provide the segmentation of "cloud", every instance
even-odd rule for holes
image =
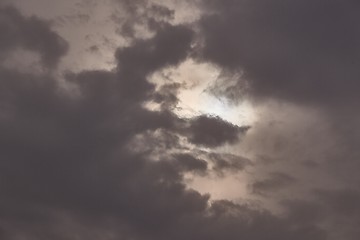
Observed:
[[[19,11],[12,7],[4,6],[0,6],[0,30],[1,34],[0,41],[0,52],[2,53],[1,60],[5,59],[8,53],[19,48],[37,52],[41,57],[42,63],[45,67],[50,68],[55,67],[58,63],[61,57],[67,52],[68,46],[65,40],[62,38],[55,32],[51,30],[48,23],[34,16],[32,17],[24,17]]]
[[[358,223],[360,220],[360,213],[358,203],[360,196],[358,189],[352,189],[348,187],[343,188],[333,189],[316,189],[315,194],[317,198],[321,204],[323,213],[325,217],[324,221],[327,222],[328,228],[336,228],[338,231],[330,231],[334,238],[343,237],[347,239],[356,240],[359,236]]]
[[[244,71],[243,77],[238,80],[238,88],[243,88],[244,80],[250,84],[252,94],[260,98],[267,97],[289,100],[301,103],[322,104],[341,104],[358,101],[357,89],[359,88],[358,79],[360,75],[357,65],[359,57],[358,44],[360,33],[356,23],[360,20],[357,13],[358,5],[355,1],[322,0],[290,1],[275,0],[271,1],[256,0],[252,1],[236,1],[230,0],[224,1],[212,0],[203,2],[205,14],[200,22],[203,41],[202,60],[217,63],[224,71],[237,72]]]
[[[87,71],[66,74],[64,79],[76,89],[76,94],[66,92],[59,87],[57,79],[47,72],[41,74],[23,73],[13,69],[0,69],[1,83],[0,155],[1,175],[0,192],[3,197],[0,206],[0,224],[7,239],[74,239],[78,236],[87,237],[89,229],[96,236],[106,236],[108,230],[116,238],[126,235],[136,239],[178,239],[179,228],[183,228],[183,235],[193,239],[206,238],[212,236],[202,230],[192,234],[192,226],[187,224],[186,217],[202,229],[210,222],[215,223],[216,217],[207,218],[208,212],[215,208],[208,209],[209,196],[187,189],[183,181],[183,173],[189,171],[206,171],[206,162],[185,154],[168,154],[166,159],[153,160],[147,155],[128,148],[129,144],[137,135],[158,130],[168,131],[188,137],[190,142],[213,146],[235,142],[244,130],[219,119],[205,116],[194,119],[181,119],[165,109],[159,112],[150,111],[141,106],[145,101],[151,99],[155,91],[154,85],[146,81],[149,74],[168,66],[177,64],[186,58],[191,42],[192,31],[183,26],[167,26],[150,39],[135,41],[131,46],[117,50],[118,68],[113,71]],[[52,39],[34,38],[31,42],[46,59],[53,59],[53,68],[62,54],[48,53],[41,48],[43,40],[52,44]],[[43,22],[37,20],[44,32],[57,37]],[[12,7],[7,14],[20,15]],[[9,43],[3,50],[10,50],[16,46]],[[221,130],[226,130],[217,140],[215,135]],[[287,229],[276,229],[281,236]],[[74,221],[70,227],[66,221]],[[211,142],[207,141],[205,137],[211,137]],[[215,133],[210,127],[217,127]],[[217,210],[217,216],[224,214]]]
[[[285,187],[287,187],[295,183],[296,181],[294,178],[283,173],[275,172],[276,173],[271,173],[269,178],[262,180],[255,181],[252,185],[253,192],[259,194],[264,194],[266,195],[268,193],[277,191]]]
[[[208,154],[209,159],[213,162],[213,170],[220,174],[224,174],[224,172],[230,171],[235,172],[244,170],[247,166],[252,165],[251,161],[249,159],[236,155],[232,154],[220,153],[213,153],[215,152]]]
[[[175,154],[174,157],[178,163],[180,170],[192,171],[201,173],[205,173],[207,169],[207,165],[208,165],[206,161],[201,159],[196,158],[193,156],[189,154]]]
[[[216,152],[238,142],[248,135],[249,126],[238,126],[218,117],[206,115],[190,118],[181,118],[171,111],[178,99],[178,90],[182,86],[170,81],[158,89],[156,85],[148,80],[154,73],[168,67],[175,67],[193,55],[196,30],[189,25],[172,25],[167,19],[172,14],[168,9],[158,6],[150,6],[151,11],[144,18],[149,25],[152,35],[144,38],[129,34],[131,41],[126,47],[118,48],[115,53],[116,68],[112,70],[91,70],[65,73],[62,80],[75,91],[68,91],[60,86],[58,76],[49,70],[36,74],[15,68],[7,69],[0,63],[0,192],[0,237],[11,240],[74,239],[138,239],[189,239],[262,240],[291,239],[326,240],[332,231],[321,225],[324,215],[339,216],[356,208],[357,194],[318,192],[316,203],[294,200],[280,203],[287,211],[283,214],[275,214],[251,201],[232,202],[225,200],[214,201],[209,194],[202,194],[188,187],[185,182],[186,174],[198,174],[202,176],[215,172],[221,177],[229,172],[237,173],[254,166],[253,162],[239,154]],[[263,91],[255,85],[264,80],[251,70],[263,68],[256,61],[270,61],[274,54],[271,45],[264,59],[258,60],[259,55],[250,56],[253,51],[264,54],[255,41],[244,42],[249,45],[238,48],[249,55],[238,54],[232,47],[241,38],[235,34],[233,39],[223,45],[218,43],[231,34],[227,30],[238,17],[238,11],[245,11],[239,4],[272,15],[273,8],[263,8],[263,2],[227,1],[229,7],[217,1],[209,1],[212,10],[221,11],[220,21],[208,22],[220,15],[205,16],[200,23],[205,38],[204,59],[214,62],[233,72],[240,66],[246,70],[257,95]],[[0,51],[6,59],[9,54],[19,48],[37,52],[44,67],[55,70],[62,56],[66,53],[67,43],[44,21],[36,17],[25,17],[14,8],[7,7],[0,10]],[[254,184],[255,188],[265,192],[279,189],[296,180],[286,174],[276,173]],[[249,29],[262,36],[261,29],[257,29],[257,14],[244,15],[252,21],[239,23],[240,28],[247,29],[246,24],[252,24],[254,28]],[[148,9],[147,1],[124,1],[132,12],[138,14],[139,9]],[[264,93],[274,97],[286,96],[294,90],[285,86],[280,88],[279,93],[273,94],[273,85],[271,84]],[[143,106],[149,101],[155,101],[162,105],[158,111],[152,111]],[[280,140],[280,148],[285,150],[286,136]],[[221,39],[216,38],[219,29],[224,31]],[[218,56],[220,50],[212,47],[221,48],[228,53]],[[249,64],[243,64],[242,56],[251,60]],[[327,98],[320,95],[313,101]],[[269,75],[271,81],[276,81],[274,75]],[[281,62],[288,58],[279,58],[277,63]],[[130,26],[144,23],[132,22]],[[350,206],[341,208],[342,203]],[[326,50],[318,49],[319,54]],[[310,86],[304,85],[302,91]]]
[[[323,201],[334,211],[339,215],[340,215],[346,218],[351,217],[353,217],[360,218],[360,209],[358,205],[358,201],[360,200],[360,194],[358,191],[349,189],[341,189],[339,190],[317,190],[316,192],[318,197]]]
[[[187,130],[186,128],[186,133],[190,142],[195,144],[199,144],[208,147],[216,147],[222,145],[226,143],[234,143],[238,141],[241,134],[243,134],[250,128],[247,126],[239,127],[234,125],[219,118],[220,117],[204,116],[203,115],[198,117],[191,121],[191,124]]]
[[[164,26],[168,25],[170,20],[174,18],[175,11],[168,8],[167,6],[147,0],[137,0],[133,1],[123,0],[116,0],[115,2],[119,4],[120,8],[122,11],[121,15],[115,14],[112,15],[112,19],[119,24],[118,33],[122,36],[134,40],[144,35],[144,32],[156,32]]]

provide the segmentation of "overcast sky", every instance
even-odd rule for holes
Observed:
[[[360,3],[353,0],[65,0],[0,0],[0,239],[9,240],[308,240],[360,240],[360,186]]]

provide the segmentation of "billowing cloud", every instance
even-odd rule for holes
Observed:
[[[203,58],[208,61],[212,61],[227,70],[236,72],[243,71],[244,74],[238,83],[240,86],[245,84],[241,80],[249,81],[253,93],[261,97],[272,97],[302,102],[321,103],[340,103],[359,100],[357,95],[359,72],[357,64],[359,57],[358,44],[360,33],[357,24],[359,20],[358,5],[355,1],[339,1],[335,0],[327,1],[320,0],[310,1],[264,1],[260,0],[250,1],[221,1],[203,1],[207,13],[200,22],[204,40]]]
[[[28,18],[23,16],[13,7],[0,7],[0,30],[1,34],[0,41],[0,50],[2,55],[0,60],[4,60],[9,52],[17,48],[22,48],[26,50],[34,51],[39,54],[40,54],[43,65],[47,67],[52,67],[57,65],[60,58],[66,53],[68,46],[67,44],[60,36],[50,29],[48,23],[36,17],[32,17]]]
[[[14,69],[1,69],[1,133],[1,193],[4,197],[1,203],[2,213],[0,217],[2,232],[7,239],[45,239],[49,237],[56,239],[73,238],[78,235],[85,238],[87,231],[81,229],[80,225],[89,226],[98,219],[103,219],[104,229],[98,226],[98,231],[105,235],[108,227],[117,238],[128,233],[137,239],[167,238],[178,234],[175,230],[184,217],[189,217],[199,224],[204,224],[208,206],[208,196],[186,188],[182,180],[183,171],[206,171],[206,162],[185,154],[168,155],[168,159],[152,160],[127,148],[127,144],[138,134],[161,129],[182,133],[185,129],[190,128],[196,132],[196,137],[205,135],[202,128],[167,111],[153,112],[142,107],[142,103],[153,95],[155,87],[145,79],[151,73],[166,66],[175,65],[185,58],[190,47],[192,31],[182,26],[167,26],[150,39],[137,41],[133,45],[117,50],[118,69],[111,71],[86,71],[66,74],[65,79],[76,89],[76,93],[69,93],[60,88],[55,77],[46,72],[42,74],[23,73]],[[14,26],[17,32],[13,35],[6,32],[3,36],[8,38],[7,45],[3,45],[3,52],[11,51],[15,48],[24,46],[37,51],[44,57],[43,62],[44,66],[57,63],[63,53],[63,40],[53,32],[43,21],[31,18],[28,20],[13,8],[4,8],[3,14],[9,26]],[[230,125],[218,119],[203,117],[204,121],[215,121],[216,126],[226,126],[227,131],[234,129],[234,134],[224,136],[220,142],[235,141],[236,126]],[[46,34],[44,38],[38,35],[28,43],[17,35],[35,28]],[[62,218],[70,218],[79,225],[79,229],[72,229],[65,225]],[[45,52],[43,41],[50,47],[53,52]],[[9,15],[21,20],[19,28],[14,20]],[[20,26],[30,20],[31,28]],[[124,232],[117,233],[117,229],[123,228]],[[205,233],[198,232],[199,237]],[[184,226],[185,230],[192,226]],[[189,236],[190,232],[184,234]]]
[[[320,12],[321,1],[290,2],[278,1],[207,1],[205,5],[196,1],[186,3],[204,13],[198,23],[176,23],[172,20],[176,10],[158,1],[140,1],[106,1],[117,10],[127,11],[123,18],[117,18],[116,12],[109,14],[109,21],[118,24],[118,34],[130,41],[114,50],[115,67],[111,69],[91,69],[75,71],[58,67],[71,44],[55,31],[51,23],[37,16],[25,15],[15,7],[0,7],[0,165],[0,237],[7,240],[84,239],[132,239],[136,240],[155,239],[225,239],[264,240],[287,239],[329,240],[338,239],[356,239],[360,235],[356,229],[359,216],[357,204],[359,198],[353,170],[350,175],[343,172],[359,165],[353,159],[358,135],[345,127],[334,129],[344,121],[341,117],[335,118],[330,106],[333,100],[340,99],[345,103],[358,98],[355,94],[357,72],[353,64],[357,55],[353,45],[357,37],[354,23],[357,17],[350,2],[342,3],[332,0]],[[288,106],[284,112],[268,104],[257,122],[249,126],[231,122],[223,117],[204,113],[185,117],[175,111],[182,99],[180,93],[189,80],[175,81],[170,77],[158,81],[155,76],[166,69],[175,69],[185,61],[213,63],[223,72],[215,89],[236,83],[225,91],[228,97],[256,99],[269,97]],[[192,188],[189,182],[198,177],[209,180],[209,184],[229,176],[241,176],[249,190],[245,195],[231,201],[227,199],[215,200],[211,194]],[[39,57],[39,61],[30,61],[29,68],[41,68],[45,71],[25,71],[15,64],[10,67],[8,62],[15,53],[18,58],[23,56],[19,49],[32,52]],[[288,100],[294,103],[322,103],[315,106],[326,106],[326,111],[319,107],[313,117],[298,117],[311,110],[288,104]],[[335,143],[340,147],[330,152],[332,156],[321,155]],[[333,29],[352,39],[333,36]],[[78,1],[76,7],[81,7],[94,1]],[[339,156],[344,156],[347,164],[339,164]],[[332,171],[339,171],[339,178],[331,177]],[[340,74],[345,79],[341,85],[338,79]],[[325,27],[328,20],[332,25],[331,29]],[[249,88],[239,86],[245,81]],[[150,108],[151,103],[160,107]],[[227,76],[232,76],[228,85]],[[334,136],[333,141],[324,141]],[[100,51],[95,47],[90,51]]]

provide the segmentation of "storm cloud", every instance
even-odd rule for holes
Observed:
[[[62,65],[69,51],[73,51],[71,42],[61,35],[51,20],[23,13],[21,0],[13,5],[0,5],[0,193],[0,238],[7,240],[124,239],[142,240],[149,239],[206,239],[245,240],[306,239],[310,240],[357,239],[360,235],[356,229],[359,218],[357,177],[350,166],[359,166],[355,158],[358,135],[354,120],[350,126],[342,126],[344,119],[337,114],[348,105],[353,110],[357,100],[357,54],[358,22],[357,3],[348,1],[222,1],[188,1],[189,5],[203,14],[193,22],[180,24],[173,21],[178,6],[172,1],[106,1],[112,8],[121,10],[108,14],[108,21],[115,25],[114,31],[126,41],[113,49],[113,68],[70,70]],[[209,85],[215,92],[224,86],[234,85],[225,91],[225,97],[235,105],[235,98],[244,100],[242,89],[246,92],[246,99],[260,105],[267,99],[290,106],[284,110],[265,103],[264,114],[252,124],[235,123],[221,116],[203,112],[188,116],[177,113],[178,104],[186,100],[181,95],[182,91],[192,89],[184,82],[177,82],[166,70],[175,69],[190,58],[195,62],[208,64],[221,72],[220,85]],[[243,184],[250,190],[240,199],[214,199],[211,192],[191,187],[191,181],[201,178],[220,181],[230,176],[243,176]],[[315,129],[329,137],[333,136],[338,147],[331,152],[331,157],[321,155],[323,149],[334,144],[324,141],[311,152],[307,148],[321,138],[317,132],[302,130]],[[15,54],[19,61],[27,61],[26,52],[34,54],[26,71],[21,66],[9,61]],[[319,116],[298,119],[296,114],[306,113],[313,106]],[[94,4],[89,1],[79,1],[75,9]],[[276,121],[281,114],[287,115],[286,123]],[[340,172],[337,178],[330,176],[336,169]],[[153,80],[157,73],[166,78]],[[241,88],[240,84],[249,84],[249,88]],[[104,51],[99,45],[96,52]],[[346,160],[340,163],[339,156]]]
[[[340,1],[336,0],[326,1],[321,0],[309,1],[264,1],[260,0],[250,1],[215,1],[204,1],[206,8],[210,13],[204,16],[200,23],[204,36],[204,44],[203,59],[212,61],[230,71],[244,71],[243,80],[249,81],[253,92],[260,97],[268,97],[283,98],[301,102],[336,104],[347,103],[351,101],[358,101],[358,85],[359,72],[358,68],[359,50],[358,44],[360,36],[359,30],[357,26],[359,21],[358,8],[358,3],[354,1]],[[245,84],[240,80],[238,84]]]

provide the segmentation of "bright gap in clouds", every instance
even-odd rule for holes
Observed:
[[[209,89],[218,79],[220,75],[220,70],[211,64],[203,63],[197,63],[193,60],[189,59],[178,66],[173,68],[167,69],[153,75],[150,79],[150,81],[160,86],[169,83],[176,82],[181,84],[178,95],[179,101],[174,110],[176,114],[182,117],[189,118],[204,114],[207,115],[217,116],[227,121],[239,126],[248,125],[255,121],[256,113],[250,102],[244,100],[238,104],[230,103],[226,97],[222,97],[214,96]]]
[[[180,101],[176,110],[176,113],[181,116],[191,116],[203,114],[217,116],[227,121],[239,126],[244,125],[249,125],[253,121],[255,117],[255,113],[251,106],[249,102],[244,102],[240,103],[236,106],[229,103],[226,98],[217,97],[207,92],[206,86],[201,85],[193,89],[187,89],[182,91],[179,95]]]
[[[256,120],[256,109],[252,106],[250,102],[245,100],[236,104],[231,102],[224,96],[215,96],[210,90],[211,88],[221,76],[221,70],[211,64],[205,63],[198,63],[190,58],[178,66],[166,69],[156,73],[148,80],[154,83],[160,88],[166,84],[179,83],[181,87],[178,90],[177,96],[179,101],[173,110],[178,116],[185,118],[191,118],[202,115],[207,115],[216,116],[237,126],[251,126]],[[212,200],[225,199],[242,202],[247,199],[251,198],[248,188],[248,173],[245,171],[238,171],[234,172],[226,172],[222,177],[214,173],[205,176],[201,176],[188,173],[185,179],[187,186],[203,194],[210,194]],[[204,148],[203,151],[212,152],[234,153],[233,149],[232,150],[225,146],[215,149]],[[154,103],[149,103],[145,106],[152,110],[156,110],[159,106]]]

